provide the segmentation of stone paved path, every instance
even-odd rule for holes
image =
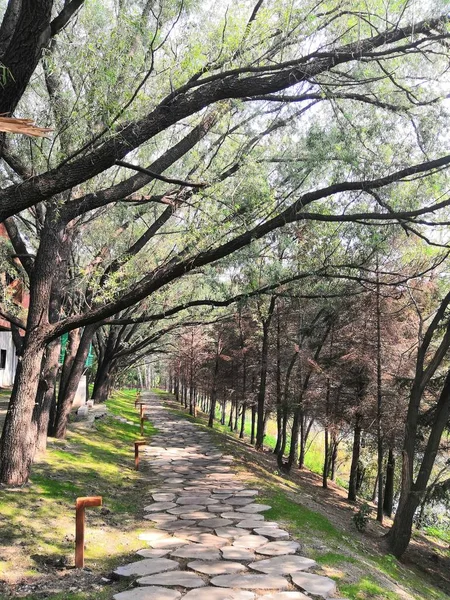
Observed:
[[[139,537],[147,546],[138,552],[138,560],[115,570],[117,576],[130,578],[137,586],[114,596],[115,600],[253,600],[307,600],[313,598],[336,598],[336,587],[333,580],[310,572],[316,565],[314,561],[298,554],[299,544],[275,523],[264,521],[264,512],[271,507],[257,502],[258,490],[246,488],[233,473],[233,458],[222,454],[214,445],[209,434],[164,408],[159,397],[146,392],[141,398],[146,404],[145,412],[159,432],[142,451],[143,460],[151,470],[155,485],[151,497],[144,508],[151,528]]]

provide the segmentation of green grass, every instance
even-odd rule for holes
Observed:
[[[425,530],[426,534],[430,536],[438,539],[449,544],[450,544],[450,530],[444,530],[440,528],[436,527],[427,527]]]
[[[70,564],[73,560],[74,507],[76,498],[82,496],[99,495],[103,497],[103,509],[94,508],[87,511],[86,548],[86,564],[91,568],[106,573],[119,562],[126,562],[132,552],[142,546],[137,535],[147,524],[141,520],[142,502],[136,502],[136,494],[145,494],[147,484],[141,473],[134,471],[134,440],[140,437],[139,415],[134,407],[135,391],[127,390],[115,394],[107,404],[109,412],[124,417],[136,424],[130,425],[109,417],[96,421],[93,429],[70,429],[65,440],[50,440],[48,450],[33,467],[29,484],[20,489],[0,489],[0,546],[22,549],[23,553],[0,558],[0,574],[17,572],[16,562],[19,555],[22,575],[40,572],[46,559],[67,556]],[[91,597],[90,595],[70,594],[51,596],[56,599],[73,600]],[[149,438],[157,431],[150,422],[145,422],[145,438]],[[96,598],[111,598],[114,592],[96,593]]]

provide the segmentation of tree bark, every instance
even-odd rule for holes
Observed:
[[[263,329],[263,334],[261,355],[260,376],[260,382],[257,403],[257,427],[255,448],[262,451],[264,439],[265,417],[265,403],[266,387],[268,364],[269,338],[269,333],[270,325],[276,302],[276,297],[272,296],[268,310],[267,317],[262,321]]]
[[[361,417],[358,413],[355,418],[354,437],[353,441],[352,458],[350,473],[348,497],[348,501],[356,501],[357,497],[358,481],[358,472],[360,456],[361,440]]]
[[[389,447],[388,454],[388,458],[386,470],[385,487],[383,506],[384,511],[387,516],[391,518],[393,510],[394,492],[394,485],[395,463],[395,457],[393,449]]]
[[[55,428],[55,437],[61,439],[65,437],[67,428],[68,419],[76,392],[83,372],[86,359],[89,352],[90,345],[98,325],[90,325],[85,328],[82,334],[79,346],[68,377],[61,394],[58,395],[58,401]]]

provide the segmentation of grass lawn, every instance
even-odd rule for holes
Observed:
[[[123,416],[134,424],[123,423],[111,417],[97,420],[93,428],[79,427],[69,428],[66,440],[50,440],[48,450],[34,465],[29,484],[19,489],[0,489],[0,579],[13,586],[26,578],[30,581],[38,581],[50,573],[58,576],[60,587],[66,576],[70,582],[77,571],[67,568],[56,573],[54,565],[62,562],[73,566],[74,542],[74,512],[75,499],[80,496],[99,495],[103,497],[103,508],[87,509],[85,565],[95,573],[108,574],[117,564],[126,562],[143,544],[138,539],[138,534],[149,526],[142,518],[143,503],[136,500],[137,495],[144,497],[147,484],[141,474],[134,470],[134,440],[140,437],[138,412],[134,408],[135,391],[127,390],[114,395],[107,405],[112,414]],[[94,597],[92,590],[84,592],[72,592],[68,589],[48,596],[57,600],[82,600]],[[95,591],[95,598],[110,599],[124,584],[116,584]],[[147,439],[156,431],[147,421],[145,435]]]

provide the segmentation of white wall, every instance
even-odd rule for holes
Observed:
[[[0,349],[6,350],[6,362],[5,369],[0,369],[0,387],[10,387],[13,385],[17,364],[17,358],[11,332],[5,331],[0,331]]]

